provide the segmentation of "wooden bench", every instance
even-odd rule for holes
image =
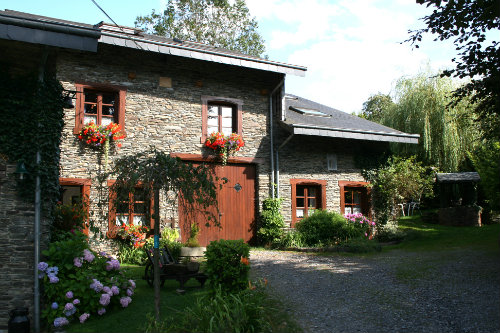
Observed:
[[[198,272],[200,264],[196,262],[190,262],[186,264],[180,263],[174,259],[169,249],[166,246],[160,250],[160,285],[163,286],[166,279],[177,280],[180,284],[180,289],[184,289],[184,284],[192,278],[196,279],[201,285],[203,287],[208,277],[203,273]],[[153,251],[152,247],[145,249],[148,259],[147,265],[146,263],[144,278],[150,286],[153,286],[154,278]]]

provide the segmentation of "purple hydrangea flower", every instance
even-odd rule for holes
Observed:
[[[121,307],[126,307],[130,304],[132,300],[131,298],[127,296],[128,297],[124,297],[120,298],[120,304],[123,306]]]
[[[69,322],[66,318],[62,317],[59,317],[55,319],[53,324],[54,324],[55,327],[61,327],[65,325],[69,324]]]
[[[59,278],[57,276],[53,275],[48,275],[49,279],[49,282],[54,284],[59,282]]]
[[[106,270],[109,271],[113,270],[118,270],[120,269],[120,265],[119,261],[115,259],[111,259],[111,260],[106,262]]]
[[[64,311],[65,316],[68,317],[72,316],[76,311],[76,308],[74,308],[71,310]]]
[[[104,293],[105,294],[101,294],[101,296],[99,302],[101,305],[106,306],[110,303],[110,298],[112,297],[108,294]]]
[[[80,323],[84,323],[90,316],[91,315],[87,313],[83,313],[85,314],[82,314],[79,318]]]
[[[100,308],[99,310],[98,308],[97,314],[101,316],[106,313],[106,309],[104,308]]]
[[[75,308],[73,304],[74,303],[66,303],[65,307],[64,308],[65,311],[70,311],[74,309]]]
[[[136,287],[135,281],[133,280],[128,280],[129,284],[131,289],[134,290]]]
[[[51,308],[55,310],[56,309],[58,308],[58,303],[57,302],[53,302],[51,305]]]
[[[91,285],[90,283],[90,288],[93,289],[96,293],[100,292],[103,288],[103,287],[102,283],[97,280],[98,279],[93,279],[93,283]]]
[[[113,294],[114,295],[118,295],[119,293],[119,288],[117,286],[113,286],[112,285],[111,290]]]
[[[111,294],[112,296],[111,288],[107,287],[109,286],[104,286],[102,290],[104,293]]]
[[[46,270],[47,275],[57,275],[58,273],[58,267],[56,266],[52,267],[48,267]]]
[[[74,299],[73,302],[74,305],[76,305],[80,304],[80,300],[78,299]]]
[[[134,294],[133,290],[129,289],[128,288],[126,292],[128,296],[132,296]]]
[[[93,253],[87,249],[86,248],[83,252],[84,254],[84,258],[87,262],[91,262],[93,261],[95,257]]]
[[[69,291],[65,294],[66,298],[70,299],[74,297],[72,296],[74,296],[72,291]]]
[[[83,266],[82,265],[82,258],[78,257],[75,257],[74,260],[74,266],[79,267]]]
[[[44,262],[39,262],[38,266],[38,270],[39,270],[43,272],[45,272],[47,270],[48,266],[48,264]]]

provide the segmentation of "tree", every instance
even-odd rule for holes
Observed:
[[[363,103],[361,117],[374,122],[380,123],[384,113],[391,108],[395,106],[395,105],[392,99],[389,95],[378,93],[378,94],[370,96],[367,101]]]
[[[393,153],[405,156],[416,155],[418,160],[428,165],[433,165],[446,172],[455,172],[463,169],[467,160],[467,152],[472,152],[480,143],[481,134],[473,112],[474,108],[466,97],[450,106],[454,99],[451,95],[456,87],[451,79],[427,72],[423,72],[414,77],[402,77],[397,81],[394,94],[396,104],[386,106],[382,113],[381,122],[382,124],[407,133],[415,133],[420,135],[419,145],[407,145],[395,144],[391,146]]]
[[[157,245],[159,241],[160,207],[160,191],[164,192],[163,197],[168,203],[175,205],[180,194],[183,198],[182,202],[199,211],[206,214],[208,221],[213,220],[216,225],[217,220],[209,207],[216,207],[217,202],[215,181],[209,169],[204,166],[195,167],[178,159],[152,148],[148,151],[129,156],[125,156],[117,160],[110,174],[116,181],[110,191],[115,194],[114,207],[129,201],[129,194],[134,192],[138,186],[143,186],[143,202],[154,202],[154,233],[155,237],[154,258],[155,318],[160,321],[159,249]],[[151,210],[145,209],[146,220],[151,219]]]
[[[456,89],[453,95],[458,98],[453,102],[458,102],[468,96],[472,97],[471,101],[477,104],[476,111],[482,120],[493,115],[496,126],[493,130],[498,132],[500,121],[500,81],[500,42],[494,40],[488,41],[487,33],[491,31],[497,35],[500,28],[500,0],[472,0],[452,1],[430,0],[417,0],[418,3],[436,7],[431,14],[424,17],[423,21],[427,24],[426,28],[410,31],[411,36],[407,41],[418,47],[424,34],[428,33],[437,34],[434,40],[444,40],[453,39],[460,58],[453,58],[452,61],[456,64],[456,68],[444,71],[442,76],[452,76],[460,78],[469,78],[470,82]]]
[[[157,35],[199,42],[254,56],[262,56],[265,51],[264,42],[261,36],[257,31],[258,25],[257,21],[251,16],[244,0],[235,0],[233,4],[228,0],[168,0],[166,10],[161,14],[154,11],[148,16],[140,16],[136,18],[135,26]]]

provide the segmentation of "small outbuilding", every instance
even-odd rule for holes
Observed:
[[[440,203],[439,218],[439,223],[445,225],[470,226],[481,226],[481,208],[477,204],[477,185],[481,179],[477,172],[462,172],[460,173],[437,173],[436,178],[439,188]]]

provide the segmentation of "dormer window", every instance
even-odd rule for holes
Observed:
[[[324,117],[330,117],[332,116],[325,113],[315,109],[313,109],[298,107],[290,106],[289,109],[298,113],[309,116]]]

